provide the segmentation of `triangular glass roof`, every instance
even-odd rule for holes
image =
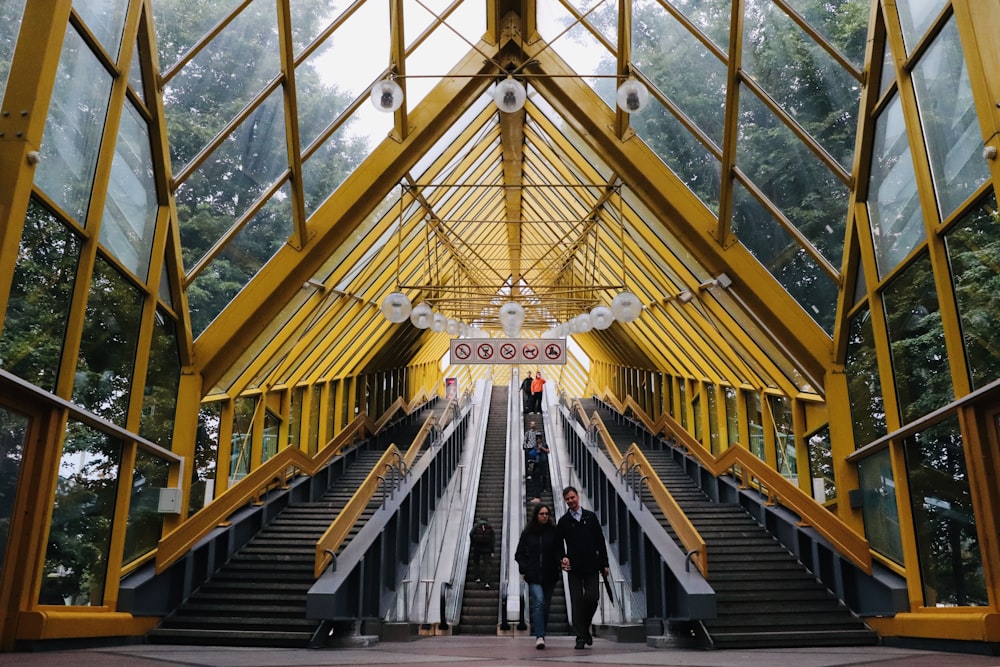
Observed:
[[[378,307],[388,292],[399,290],[446,316],[500,336],[497,309],[507,299],[525,307],[524,336],[538,336],[628,289],[644,306],[638,321],[573,336],[588,358],[795,395],[822,394],[822,370],[829,359],[844,244],[868,7],[866,0],[840,2],[835,13],[814,2],[695,0],[612,2],[455,1],[216,1],[195,15],[186,3],[153,2],[187,295],[200,368],[214,391],[223,392],[341,377],[445,355],[449,335],[385,321]],[[372,84],[391,76],[406,93],[396,113],[380,113],[367,99]],[[632,76],[650,91],[649,107],[630,115],[615,106],[615,88]],[[523,110],[499,112],[491,93],[511,72],[528,94]]]

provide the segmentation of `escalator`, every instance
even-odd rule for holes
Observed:
[[[502,527],[503,523],[507,420],[508,387],[494,385],[491,395],[489,413],[487,421],[475,513],[476,518],[485,518],[492,524],[495,534],[496,551],[493,557],[485,561],[480,582],[476,581],[478,573],[470,560],[467,568],[459,622],[454,629],[455,634],[476,635],[496,635],[499,621],[501,547],[503,543]]]

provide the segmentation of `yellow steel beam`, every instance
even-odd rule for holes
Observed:
[[[478,75],[492,71],[493,65],[485,62],[476,49],[460,60],[450,76],[444,78],[411,114],[413,130],[402,142],[386,140],[369,157],[368,167],[354,171],[317,211],[310,222],[316,233],[300,252],[287,245],[280,249],[271,260],[199,337],[195,345],[206,381],[210,385],[223,375],[239,355],[240,345],[232,345],[233,340],[252,341],[278,314],[285,304],[350,235],[414,163],[434,145],[485,88],[485,80]]]

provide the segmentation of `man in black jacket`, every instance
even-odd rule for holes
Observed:
[[[599,573],[607,577],[609,573],[607,547],[599,519],[595,513],[580,507],[578,491],[569,485],[563,491],[563,498],[567,506],[567,512],[558,520],[557,529],[565,547],[565,555],[562,559],[562,569],[567,571],[572,613],[572,624],[576,637],[575,649],[582,649],[592,644],[591,625],[598,606],[600,591]]]

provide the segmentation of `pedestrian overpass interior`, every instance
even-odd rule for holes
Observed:
[[[119,610],[161,618],[147,637],[151,642],[322,647],[364,637],[392,641],[432,634],[529,634],[527,592],[513,556],[533,502],[550,504],[557,518],[566,511],[558,490],[572,484],[601,519],[611,558],[611,573],[594,620],[595,634],[626,641],[713,648],[860,645],[878,641],[862,618],[906,608],[906,587],[899,577],[866,559],[831,514],[811,511],[788,482],[783,485],[751,460],[714,461],[704,457],[676,423],[653,424],[635,405],[622,405],[612,396],[579,400],[546,388],[540,413],[524,414],[516,371],[507,387],[480,380],[473,392],[453,401],[432,400],[385,421],[378,436],[351,440],[317,472],[287,479],[225,517],[224,527],[201,522],[212,527],[174,560],[142,569],[123,580]],[[468,536],[477,517],[490,520],[497,535],[494,556],[474,565]],[[522,443],[533,421],[550,449],[548,470],[535,469],[529,479]],[[570,602],[563,586],[556,588],[548,634],[569,633]],[[316,513],[314,534],[305,534],[308,522],[292,514],[305,508]],[[303,546],[297,554],[281,550],[299,538]]]

